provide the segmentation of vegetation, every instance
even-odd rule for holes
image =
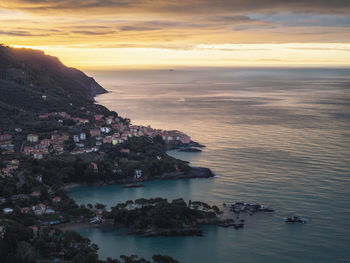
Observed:
[[[63,65],[57,58],[45,55],[42,51],[23,49],[15,49],[0,44],[0,134],[10,134],[11,142],[1,141],[0,154],[0,262],[7,263],[81,262],[86,263],[104,262],[117,263],[150,262],[136,256],[122,256],[118,259],[99,260],[97,253],[98,247],[75,232],[64,232],[51,226],[68,222],[86,222],[96,217],[100,211],[105,210],[105,205],[101,204],[78,205],[66,193],[63,188],[67,183],[123,182],[136,180],[134,171],[142,170],[142,180],[152,179],[163,174],[178,171],[185,172],[191,170],[187,163],[168,156],[165,152],[165,144],[160,136],[151,139],[147,137],[130,138],[122,144],[115,145],[107,144],[100,146],[98,152],[93,151],[75,154],[80,146],[72,139],[73,135],[85,133],[84,147],[91,149],[97,145],[97,138],[89,135],[89,131],[100,127],[103,123],[97,121],[96,115],[111,117],[115,124],[128,128],[130,120],[119,117],[117,113],[94,103],[94,96],[106,92],[100,85],[80,71]],[[156,210],[143,208],[138,212],[154,214],[156,222],[146,222],[160,227],[165,225],[159,214],[164,207],[164,216],[176,217],[176,213],[180,213],[180,217],[170,223],[171,227],[179,226],[181,219],[190,222],[195,217],[200,218],[201,212],[187,208],[183,201],[179,200],[167,205],[164,201],[156,205]],[[31,148],[37,152],[40,145],[27,140],[27,134],[37,134],[40,142],[49,140],[44,159],[33,159],[34,154],[24,155],[23,148]],[[154,263],[178,262],[169,256],[156,255],[152,258]],[[59,144],[54,145],[52,135],[63,135],[70,137]],[[133,223],[137,226],[138,222],[133,218]],[[8,213],[2,209],[10,209]]]
[[[207,204],[200,202],[202,204],[201,208],[192,206],[191,203],[186,203],[182,198],[173,200],[171,203],[164,199],[161,198],[149,199],[140,198],[134,202],[130,200],[125,203],[120,203],[113,207],[110,213],[105,212],[105,217],[113,219],[114,224],[129,228],[138,233],[145,235],[176,235],[178,234],[185,235],[187,230],[189,235],[202,233],[198,226],[201,224],[208,224],[215,223],[217,219],[216,215],[212,207]]]
[[[64,66],[57,58],[46,55],[41,51],[28,49],[17,49],[6,46],[0,45],[0,119],[0,123],[8,125],[15,122],[24,124],[30,121],[30,113],[35,113],[57,111],[62,111],[73,112],[82,107],[97,111],[106,111],[107,109],[98,105],[94,105],[93,100],[93,96],[106,92],[94,79],[87,76],[82,72],[76,69]]]
[[[98,249],[97,245],[91,243],[89,239],[83,237],[77,233],[72,231],[62,231],[56,228],[48,227],[40,229],[31,229],[23,226],[13,221],[6,221],[6,230],[4,236],[0,241],[0,257],[2,263],[44,263],[48,262],[87,263],[144,263],[151,262],[133,255],[131,256],[121,256],[120,260],[116,259],[108,259],[104,261],[98,259]],[[158,255],[153,255],[153,263],[175,263],[179,262],[168,256]]]

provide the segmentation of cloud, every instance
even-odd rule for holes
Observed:
[[[231,16],[221,16],[211,19],[214,21],[220,21],[236,23],[250,23],[259,21],[260,20],[253,19],[250,17],[246,15],[235,15]]]
[[[251,31],[259,31],[263,30],[274,29],[278,27],[276,25],[266,24],[250,24],[248,25],[239,25],[234,27],[234,30],[237,31],[241,31],[245,30],[246,31],[250,30]]]
[[[72,31],[71,32],[71,33],[85,35],[103,35],[112,34],[116,31],[95,31],[79,30],[74,30]]]
[[[123,26],[119,29],[122,31],[148,31],[159,30],[160,28],[143,27],[141,26]]]
[[[49,34],[39,34],[31,33],[30,31],[20,30],[6,31],[0,30],[0,35],[15,36],[27,37],[36,36],[49,36]]]
[[[350,25],[350,1],[328,0],[309,1],[301,0],[190,0],[182,1],[133,0],[0,0],[0,13],[1,35],[6,35],[6,42],[19,45],[63,45],[72,46],[95,45],[99,47],[139,47],[184,50],[191,48],[196,51],[199,44],[224,44],[295,43],[326,43],[330,42],[345,43],[350,43],[350,33],[348,29]],[[224,47],[220,50],[235,51]]]
[[[134,13],[151,13],[186,14],[206,14],[216,12],[226,13],[257,12],[285,12],[318,13],[329,14],[336,13],[349,14],[350,8],[350,1],[346,0],[335,0],[331,1],[327,0],[310,1],[300,0],[232,0],[219,0],[215,1],[209,0],[166,1],[142,0],[51,0],[2,0],[0,7],[4,9],[8,8],[40,12],[44,12],[50,10],[75,10],[75,12],[80,12],[86,10],[90,10],[108,12],[124,11]]]

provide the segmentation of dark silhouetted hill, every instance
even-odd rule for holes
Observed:
[[[54,111],[64,111],[69,112],[80,107],[85,107],[88,109],[93,109],[97,107],[94,103],[94,96],[107,92],[93,78],[89,77],[82,72],[74,68],[67,67],[60,62],[58,58],[47,55],[42,51],[29,49],[21,49],[0,45],[0,115],[12,115],[19,112],[34,113],[44,113]]]

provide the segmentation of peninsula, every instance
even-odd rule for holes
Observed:
[[[55,226],[70,222],[79,222],[96,217],[96,212],[92,206],[77,205],[66,193],[64,189],[69,184],[109,184],[126,183],[130,184],[152,180],[191,178],[206,178],[215,176],[209,169],[189,166],[187,162],[176,159],[166,154],[166,150],[200,145],[192,141],[189,136],[179,131],[167,131],[131,124],[130,119],[124,118],[102,106],[95,103],[94,96],[107,92],[96,81],[78,70],[64,66],[57,58],[49,56],[38,50],[18,49],[0,45],[0,239],[0,258],[8,262],[34,262],[29,259],[21,259],[25,255],[30,255],[35,262],[57,261],[64,262],[105,262],[98,259],[96,245],[74,232],[58,230]],[[118,260],[106,262],[149,262],[142,259],[124,256]],[[155,254],[153,262],[178,262],[169,257]],[[103,204],[96,204],[95,209],[100,210]],[[194,211],[185,209],[185,213]],[[114,218],[118,215],[111,213]]]

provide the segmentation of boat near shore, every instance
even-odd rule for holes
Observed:
[[[298,223],[303,224],[307,223],[307,220],[301,217],[297,216],[292,216],[294,217],[288,217],[283,220],[287,223]]]
[[[127,184],[123,185],[123,188],[139,188],[144,187],[144,185],[139,183],[129,183],[131,184]]]

